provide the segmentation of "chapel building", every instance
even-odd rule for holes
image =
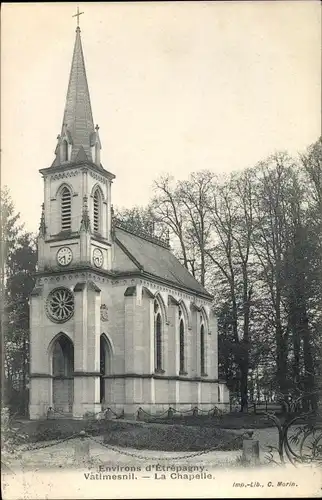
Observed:
[[[217,322],[211,308],[213,298],[196,280],[171,252],[168,243],[149,234],[132,234],[113,218],[111,200],[114,175],[102,166],[99,127],[94,125],[79,26],[77,28],[69,82],[61,132],[58,138],[54,161],[50,167],[40,170],[44,183],[44,200],[38,239],[38,265],[35,285],[30,302],[31,333],[30,342],[30,397],[29,412],[31,420],[45,418],[50,408],[63,417],[79,418],[111,408],[115,412],[134,416],[140,407],[151,413],[162,412],[170,406],[183,410],[197,406],[205,411],[217,405],[223,409],[228,402],[228,391],[224,383],[218,380],[218,359]]]

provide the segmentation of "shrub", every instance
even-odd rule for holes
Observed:
[[[14,457],[20,456],[17,452],[17,445],[27,440],[28,436],[24,433],[14,426],[14,422],[13,418],[9,414],[9,409],[5,407],[1,407],[1,443],[2,461],[6,463],[10,462]]]

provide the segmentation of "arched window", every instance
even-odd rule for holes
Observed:
[[[111,374],[111,369],[112,353],[111,346],[104,334],[101,334],[100,339],[100,403],[106,402],[106,384],[105,375]]]
[[[181,373],[185,373],[185,339],[184,337],[185,333],[184,322],[182,318],[180,320],[180,329],[179,327],[180,335],[180,357],[179,372]],[[179,319],[181,316],[181,311],[179,311]]]
[[[94,196],[93,208],[94,230],[96,232],[100,232],[101,218],[101,198],[100,194],[99,189],[96,189]]]
[[[66,187],[64,187],[61,193],[61,227],[63,231],[72,229],[71,228],[71,194],[70,190]]]
[[[205,341],[204,326],[202,323],[200,330],[200,367],[201,375],[205,374],[206,371],[205,366]]]
[[[154,324],[155,346],[155,370],[158,371],[162,371],[162,319],[160,309],[160,307],[156,299],[154,302]]]
[[[62,161],[68,161],[68,142],[65,140],[64,139],[62,146]]]

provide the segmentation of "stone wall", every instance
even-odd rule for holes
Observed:
[[[110,365],[105,380],[105,405],[131,413],[141,406],[156,412],[165,407],[173,406],[178,408],[196,406],[208,408],[216,404],[225,405],[229,398],[227,388],[218,382],[217,321],[210,311],[210,302],[180,291],[136,278],[113,280],[88,272],[80,272],[45,278],[37,283],[31,299],[31,375],[30,412],[31,418],[44,417],[49,406],[56,404],[61,407],[66,400],[62,386],[61,402],[53,399],[52,346],[58,335],[65,334],[74,345],[73,416],[80,419],[85,411],[99,412],[101,408],[100,399],[100,337],[103,333],[108,340]],[[52,321],[46,315],[46,300],[49,292],[57,286],[65,286],[74,292],[75,310],[73,317],[61,325]],[[162,371],[156,372],[155,366],[154,300],[159,302],[162,312]],[[182,311],[185,323],[185,344],[186,370],[184,374],[179,374],[179,307]],[[200,327],[202,321],[205,326],[206,373],[201,373],[200,354]],[[102,303],[109,314],[102,319],[101,312]]]

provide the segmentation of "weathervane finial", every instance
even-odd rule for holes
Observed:
[[[77,13],[71,17],[77,17],[77,28],[79,28],[79,16],[85,13],[83,12],[79,12],[79,6],[77,6]]]

